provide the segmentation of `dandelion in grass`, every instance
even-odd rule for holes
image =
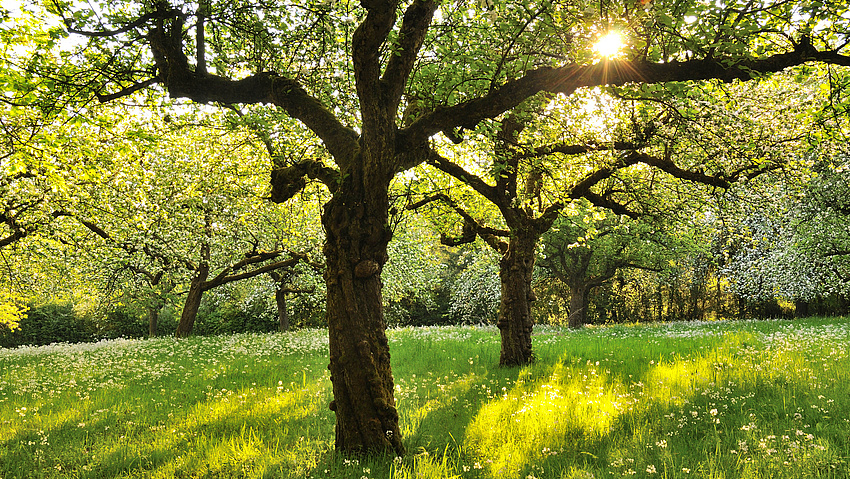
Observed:
[[[655,465],[653,465],[651,464],[647,466],[646,471],[647,473],[651,474],[655,474],[657,471]]]

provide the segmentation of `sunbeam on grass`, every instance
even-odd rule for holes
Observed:
[[[333,414],[327,406],[331,396],[325,331],[310,330],[284,334],[226,336],[210,338],[105,341],[100,343],[0,350],[0,478],[255,478],[539,478],[845,478],[850,477],[850,325],[846,319],[814,319],[803,321],[723,322],[595,327],[576,332],[538,326],[535,340],[538,362],[525,368],[498,368],[499,332],[491,327],[406,328],[390,331],[397,404],[408,453],[406,457],[341,457],[333,453]]]

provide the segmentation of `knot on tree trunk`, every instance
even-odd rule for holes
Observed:
[[[361,260],[355,267],[354,272],[356,277],[363,279],[370,277],[376,274],[380,271],[380,265],[376,261],[370,260]]]

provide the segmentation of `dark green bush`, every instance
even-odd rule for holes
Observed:
[[[99,329],[98,334],[99,338],[109,339],[121,337],[132,338],[140,338],[147,337],[148,333],[148,319],[144,312],[130,306],[124,305],[120,305],[114,307],[107,311],[104,318],[98,322]]]
[[[40,305],[30,305],[25,317],[21,321],[18,329],[13,332],[9,332],[0,337],[0,346],[7,347],[15,347],[25,345],[43,345],[60,342],[75,343],[96,340],[96,327],[88,320],[77,315],[72,304],[68,302],[52,302]]]

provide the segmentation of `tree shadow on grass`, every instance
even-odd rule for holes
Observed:
[[[746,363],[753,358],[739,339],[732,337],[729,344],[715,343],[715,347],[686,358],[671,356],[661,361],[653,360],[608,367],[584,357],[565,355],[553,363],[541,362],[522,374],[502,397],[486,400],[466,425],[461,446],[467,460],[482,464],[481,477],[586,477],[613,473],[651,477],[658,471],[674,477],[686,470],[701,470],[704,476],[727,470],[741,475],[747,468],[770,476],[793,464],[810,475],[829,469],[847,471],[839,456],[848,449],[840,443],[841,431],[820,439],[810,430],[826,417],[810,403],[817,398],[816,385],[808,384],[806,375],[769,373],[759,374],[760,368]],[[850,401],[845,401],[843,408],[848,411]],[[760,433],[758,428],[771,429]]]
[[[320,357],[307,360],[306,373],[297,370],[298,381],[276,387],[256,386],[257,381],[269,381],[271,376],[254,377],[238,368],[229,382],[220,378],[216,383],[230,388],[209,389],[204,387],[204,371],[198,371],[196,384],[175,379],[145,391],[136,388],[130,396],[120,390],[104,390],[78,402],[67,395],[40,399],[39,412],[21,422],[12,434],[0,442],[0,477],[136,477],[265,477],[268,471],[297,470],[306,462],[302,460],[326,451],[333,434],[332,414],[327,408],[331,388],[323,368],[313,367],[313,362],[326,360]]]

